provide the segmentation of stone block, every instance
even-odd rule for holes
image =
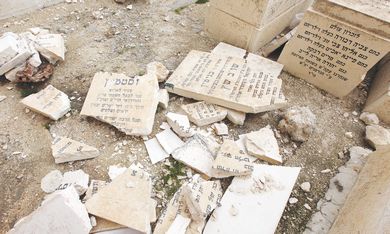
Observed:
[[[227,115],[227,111],[225,108],[215,105],[204,102],[198,102],[194,103],[181,106],[181,108],[187,115],[190,121],[197,125],[198,126],[203,126],[208,125],[212,123],[218,122],[224,119]]]
[[[52,153],[56,163],[61,163],[79,160],[91,159],[96,157],[100,154],[98,149],[80,142],[64,137],[57,137],[52,144]]]

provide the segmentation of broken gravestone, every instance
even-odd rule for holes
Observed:
[[[53,192],[60,186],[63,179],[63,177],[62,173],[58,170],[54,170],[50,172],[41,179],[41,189],[46,193],[51,193]]]
[[[167,121],[171,128],[181,137],[190,137],[194,135],[194,133],[190,127],[190,123],[188,118],[188,116],[170,112],[166,114]]]
[[[158,141],[164,150],[169,154],[170,154],[175,150],[184,145],[184,143],[171,129],[167,129],[155,135]]]
[[[240,58],[223,55],[197,51],[191,51],[167,81],[165,86],[168,91],[186,97],[201,100],[228,108],[247,113],[257,113],[277,109],[287,104],[281,91],[282,82],[278,77],[283,67],[284,66],[273,61],[251,54],[247,60]]]
[[[249,133],[244,135],[245,139],[245,145],[248,153],[253,156],[268,162],[272,164],[282,164],[282,157],[279,152],[279,148],[278,143],[275,137],[274,133],[270,127],[271,126],[266,126],[268,127],[263,128],[258,131]]]
[[[8,233],[11,234],[39,233],[43,234],[48,233],[53,233],[64,234],[71,233],[88,234],[92,227],[85,207],[81,202],[77,193],[71,186],[68,189],[51,194],[42,202],[41,206],[29,215],[19,220],[15,225]]]
[[[53,141],[52,146],[52,153],[55,160],[55,163],[61,163],[79,160],[89,159],[97,157],[100,153],[99,152],[96,148],[90,146],[74,140],[64,137],[58,137]]]
[[[87,191],[89,182],[89,175],[87,174],[82,170],[77,170],[75,171],[71,171],[64,173],[61,183],[57,188],[56,190],[64,190],[70,187],[74,187],[77,192],[80,196],[84,194]]]
[[[158,104],[158,91],[159,89],[157,80],[155,76],[147,74],[141,77],[138,76],[131,78],[121,74],[98,72],[94,77],[81,112],[81,115],[91,116],[110,124],[128,135],[149,135],[152,131],[156,109]]]
[[[21,100],[21,103],[28,107],[28,108],[54,120],[57,120],[63,116],[70,111],[70,101],[67,95],[49,84],[46,88],[37,93],[32,94]]]
[[[160,144],[157,139],[158,138],[153,138],[149,140],[144,142],[145,146],[152,164],[154,164],[163,160],[168,157],[169,157],[169,155]]]
[[[222,233],[226,234],[249,233],[253,233],[254,227],[256,228],[256,233],[274,233],[276,229],[299,173],[300,168],[273,166],[255,164],[253,172],[250,176],[235,177],[223,196],[221,200],[221,205],[215,209],[206,225],[203,234],[209,234]]]
[[[181,108],[187,115],[190,121],[200,127],[203,126],[223,120],[227,115],[227,110],[224,108],[216,105],[205,103],[207,102],[197,102],[195,103],[189,104],[181,106]]]
[[[316,126],[316,117],[308,107],[292,107],[287,110],[283,118],[279,123],[278,127],[282,132],[286,132],[290,135],[293,140],[303,142],[308,140],[310,136],[314,131]]]
[[[59,34],[44,34],[42,35],[38,35],[35,40],[34,40],[36,44],[35,47],[38,52],[51,63],[54,64],[58,62],[59,61],[64,61],[65,59],[65,48],[64,41],[63,37]]]
[[[138,168],[133,166],[132,166],[117,177],[109,184],[104,187],[90,199],[86,203],[87,210],[91,214],[130,228],[141,233],[150,233],[150,206],[152,205],[150,197],[152,188],[149,174]]]
[[[191,218],[187,218],[179,214],[178,214],[165,234],[186,234],[186,231],[188,227],[191,222]]]
[[[369,125],[371,126],[366,126],[366,138],[371,147],[375,148],[373,149],[378,149],[387,145],[390,145],[390,130],[378,125]]]
[[[248,175],[252,173],[253,167],[252,161],[249,155],[239,148],[239,147],[233,140],[225,139],[214,161],[212,166],[213,170],[213,177],[218,178],[223,178],[233,176],[237,176]]]

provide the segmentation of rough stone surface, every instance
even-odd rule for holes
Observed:
[[[147,65],[147,73],[150,74],[151,74],[157,77],[158,82],[164,82],[167,78],[169,74],[169,71],[162,63],[158,62],[152,62],[148,64]]]
[[[62,173],[58,170],[54,170],[50,172],[41,179],[41,189],[46,193],[51,193],[53,192],[60,186],[63,179]]]
[[[378,147],[381,147],[390,144],[390,133],[389,129],[387,129],[381,126],[377,125],[366,126],[366,138],[371,147],[375,148],[373,149],[378,149]]]
[[[67,95],[54,87],[49,84],[46,88],[35,94],[31,94],[20,102],[32,110],[37,112],[54,120],[57,120],[63,116],[70,111],[70,101]]]
[[[367,125],[377,125],[379,124],[379,120],[378,116],[374,113],[363,112],[360,116],[360,120],[361,120]]]
[[[308,140],[310,136],[314,131],[316,126],[316,118],[315,116],[308,107],[292,107],[287,110],[285,114],[283,119],[279,123],[279,129],[284,132],[286,132],[291,136],[293,140],[303,142]]]

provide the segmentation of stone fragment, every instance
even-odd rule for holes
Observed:
[[[194,135],[194,131],[190,128],[190,123],[188,118],[188,116],[170,112],[166,114],[167,121],[170,126],[176,134],[177,134],[181,137],[190,137]]]
[[[304,205],[304,209],[305,207],[307,210],[311,210],[313,209],[309,206],[311,205],[308,205],[306,202]]]
[[[230,109],[227,109],[227,116],[228,120],[229,120],[233,123],[239,125],[244,125],[245,119],[246,119],[246,115],[245,113]]]
[[[361,120],[367,125],[377,125],[379,124],[379,120],[378,116],[374,113],[363,112],[360,116],[360,120]]]
[[[193,99],[206,101],[208,103],[222,106],[228,108],[247,113],[257,113],[276,109],[286,106],[286,101],[281,91],[282,81],[278,77],[282,69],[282,65],[256,55],[248,55],[247,59],[238,58],[198,51],[191,51],[171,76],[165,84],[165,88],[170,92]],[[253,89],[253,84],[258,84],[258,88]],[[247,74],[244,78],[239,74]]]
[[[87,210],[91,214],[128,227],[141,233],[150,233],[150,228],[151,184],[150,175],[138,168],[132,166],[103,188],[90,199],[86,203]],[[136,186],[130,187],[126,185],[131,182]]]
[[[56,233],[60,234],[73,233],[88,234],[92,227],[85,207],[81,202],[77,193],[73,188],[68,188],[68,189],[51,194],[42,202],[41,206],[29,215],[19,220],[15,225],[8,233],[11,234],[39,233],[43,234]]]
[[[4,64],[11,60],[13,58],[18,54],[18,43],[16,39],[16,38],[11,35],[5,35],[1,37],[0,38],[0,67]]]
[[[27,59],[33,55],[33,52],[29,46],[27,40],[23,38],[21,38],[17,35],[12,33],[7,33],[1,38],[8,38],[11,40],[13,40],[9,38],[13,38],[18,41],[17,42],[17,54],[9,60],[4,63],[4,64],[0,65],[0,76],[4,75],[6,73],[14,68],[23,64]],[[4,56],[8,59],[9,56]]]
[[[295,33],[297,29],[298,28],[293,28],[292,30],[286,33],[283,33],[283,36],[279,36],[275,37],[272,41],[268,43],[260,49],[260,52],[262,56],[267,57],[273,52],[277,49],[281,47],[282,45],[286,43],[292,38]]]
[[[82,170],[78,170],[74,171],[64,172],[63,179],[57,189],[58,190],[62,190],[66,189],[70,187],[74,187],[77,192],[80,196],[84,194],[87,191],[88,187],[89,179],[89,175],[87,174]]]
[[[157,218],[156,209],[157,205],[157,201],[153,199],[151,199],[150,212],[150,222],[152,223],[156,222]]]
[[[169,155],[163,148],[158,141],[157,138],[153,138],[149,140],[144,142],[145,145],[150,159],[152,163],[153,164],[154,164],[163,160],[169,157]]]
[[[118,176],[125,172],[128,169],[125,167],[121,167],[117,165],[111,165],[113,166],[109,166],[108,173],[109,177],[111,181],[115,179]]]
[[[38,52],[51,63],[54,64],[58,62],[59,61],[64,61],[65,59],[65,48],[64,41],[63,37],[59,34],[40,34],[35,38],[36,45],[35,47]]]
[[[195,221],[202,221],[206,219],[206,218],[219,204],[223,194],[223,191],[221,187],[220,181],[198,181],[200,180],[194,182],[189,186],[184,187],[183,194],[188,208],[191,215],[191,219]]]
[[[21,103],[30,109],[50,118],[53,120],[57,120],[63,116],[70,111],[70,101],[67,95],[61,91],[50,85],[49,84],[46,88],[35,94],[32,94],[21,100]]]
[[[102,188],[108,184],[106,181],[98,180],[91,180],[90,184],[85,194],[83,201],[87,201],[88,200]]]
[[[308,140],[310,136],[314,131],[316,124],[316,118],[315,116],[308,107],[293,107],[288,109],[284,115],[284,117],[279,123],[279,129],[283,132],[287,132],[291,136],[293,140],[303,142]]]
[[[345,135],[347,138],[352,139],[353,139],[353,133],[351,132],[346,132]]]
[[[158,82],[164,82],[167,78],[169,74],[169,71],[162,63],[158,62],[152,62],[148,64],[147,65],[147,73],[153,75],[157,77]]]
[[[184,217],[179,214],[178,214],[169,228],[166,233],[167,234],[186,234],[186,231],[192,219]]]
[[[225,139],[213,163],[213,177],[218,178],[223,178],[233,176],[238,176],[247,175],[251,174],[253,169],[253,165],[251,161],[250,156],[243,151],[239,147],[235,142],[231,140]]]
[[[229,133],[228,126],[226,124],[222,123],[216,123],[212,125],[214,126],[213,127],[217,135],[221,136],[224,135],[228,135]]]
[[[158,141],[165,151],[169,154],[170,154],[174,151],[180,147],[181,147],[185,144],[184,143],[171,129],[167,129],[155,135]]]
[[[378,125],[369,125],[371,126],[366,126],[366,138],[371,147],[372,147],[375,149],[377,149],[386,145],[389,145],[390,143],[390,130]]]
[[[51,193],[53,192],[60,186],[63,179],[63,177],[62,173],[58,170],[54,170],[50,172],[41,179],[41,189],[46,193]]]
[[[253,233],[253,227],[256,227],[256,233],[274,233],[276,229],[299,173],[300,168],[272,166],[255,164],[253,172],[250,176],[235,177],[223,196],[221,200],[221,205],[215,209],[207,223],[203,233],[208,234],[222,233],[226,234],[247,233]],[[238,213],[235,217],[230,211],[233,205]]]
[[[279,152],[279,148],[278,143],[275,137],[274,133],[270,127],[271,126],[266,126],[268,127],[263,128],[256,132],[252,132],[245,135],[245,145],[249,155],[251,155],[273,164],[282,164],[282,157]]]
[[[159,105],[164,109],[167,109],[168,108],[169,100],[169,94],[167,90],[165,89],[159,89],[158,94]]]
[[[293,197],[289,199],[289,203],[292,204],[294,204],[298,202],[298,199]]]
[[[7,97],[7,96],[0,95],[0,102],[4,101]]]
[[[79,160],[89,159],[97,157],[100,153],[98,149],[74,140],[64,137],[57,137],[52,143],[52,153],[56,163],[61,163]]]
[[[161,126],[160,124],[160,129],[161,129],[165,130],[170,128],[170,125],[166,122],[162,122]]]
[[[198,126],[203,126],[217,122],[221,121],[222,120],[227,116],[227,110],[224,108],[217,106],[218,105],[209,104],[205,102],[198,102],[190,104],[181,106],[182,110],[186,113],[190,121],[197,125]]]
[[[246,55],[246,50],[234,46],[223,42],[220,42],[211,52],[211,53],[235,57],[242,58]]]
[[[209,177],[212,177],[212,168],[214,157],[207,144],[207,139],[199,134],[195,134],[194,136],[187,141],[184,145],[172,152],[172,157],[199,172]]]
[[[309,182],[305,182],[301,184],[300,187],[303,191],[308,192],[310,192],[311,186],[311,184]]]
[[[157,80],[154,76],[147,74],[141,77],[138,76],[131,78],[121,74],[99,72],[95,74],[82,109],[81,115],[91,116],[110,124],[128,135],[144,136],[151,134],[153,127],[158,101],[158,91],[159,89]]]

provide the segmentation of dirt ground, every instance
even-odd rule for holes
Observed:
[[[52,170],[58,169],[64,172],[71,170],[82,169],[93,179],[108,180],[108,166],[113,165],[129,166],[134,162],[140,162],[153,176],[155,193],[161,208],[169,197],[170,191],[178,186],[177,181],[171,186],[162,186],[162,176],[167,173],[166,165],[162,163],[151,165],[141,138],[127,136],[108,125],[92,118],[81,117],[79,114],[93,76],[97,71],[118,72],[133,76],[144,72],[147,62],[160,61],[172,71],[176,68],[190,50],[210,51],[218,42],[208,37],[202,30],[206,5],[192,5],[178,12],[171,9],[166,1],[150,5],[140,2],[129,2],[123,5],[117,4],[110,0],[86,0],[85,3],[62,4],[18,17],[0,21],[0,34],[8,31],[22,32],[31,27],[41,27],[64,35],[67,49],[66,61],[55,67],[55,73],[49,81],[35,85],[16,85],[9,83],[3,79],[0,83],[0,95],[7,95],[7,99],[0,103],[0,223],[0,233],[4,233],[10,229],[17,220],[36,209],[45,195],[40,188],[40,179]],[[290,106],[308,106],[317,117],[317,129],[310,139],[302,144],[292,142],[287,135],[282,134],[279,143],[284,159],[283,165],[303,167],[301,173],[291,196],[299,199],[297,204],[287,205],[276,233],[301,233],[315,209],[317,201],[322,198],[328,187],[329,180],[340,166],[348,159],[348,154],[339,154],[354,145],[367,146],[364,141],[364,126],[352,112],[360,113],[366,98],[367,81],[344,99],[338,99],[284,72],[281,76],[284,82],[283,88]],[[19,102],[26,93],[39,90],[49,84],[67,93],[72,100],[72,115],[54,122],[36,113],[27,111]],[[99,148],[102,154],[96,159],[56,165],[53,159],[50,148],[53,135],[65,136],[78,140]],[[237,139],[238,135],[262,128],[269,124],[275,129],[280,118],[282,109],[264,114],[248,115],[244,126],[236,127],[226,120],[230,130],[230,137]],[[152,136],[159,132],[159,126],[163,122],[166,111],[159,107]],[[175,111],[180,104],[192,102],[171,94],[170,111]],[[313,189],[307,194],[299,188],[299,184],[309,180]],[[352,132],[354,136],[351,140],[345,136],[345,132]],[[97,11],[104,17],[97,19],[92,14]],[[325,169],[330,169],[332,173],[324,174],[319,173]],[[129,3],[133,4],[133,9],[129,10],[125,8]],[[313,209],[309,210],[303,206],[307,202]]]

